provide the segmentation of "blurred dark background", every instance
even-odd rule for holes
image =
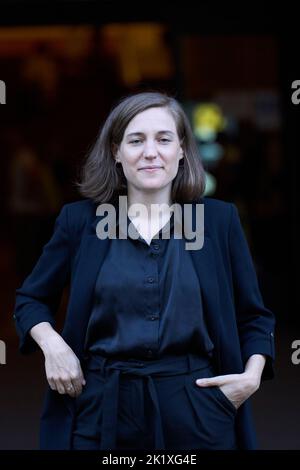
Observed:
[[[40,2],[2,1],[0,23],[0,79],[6,83],[6,104],[0,107],[1,182],[0,189],[1,228],[0,237],[0,282],[1,299],[0,338],[6,345],[6,364],[0,364],[0,449],[37,449],[39,415],[45,384],[42,354],[37,353],[29,357],[20,356],[12,318],[15,290],[30,272],[52,232],[55,217],[63,204],[80,199],[74,183],[86,152],[93,143],[104,119],[117,100],[130,92],[155,89],[173,94],[184,106],[191,120],[208,176],[207,196],[223,199],[237,204],[255,264],[264,301],[277,317],[276,344],[277,348],[276,379],[263,383],[253,402],[259,440],[262,449],[300,449],[299,419],[300,415],[300,366],[292,363],[292,342],[300,338],[298,290],[299,278],[297,271],[299,250],[297,244],[299,233],[296,161],[299,156],[298,140],[300,107],[291,103],[292,82],[300,78],[297,44],[299,40],[296,22],[291,12],[277,14],[260,4],[240,8],[216,7],[204,1],[197,7],[190,2],[152,2],[142,7],[138,2],[114,2],[70,1]],[[66,288],[59,313],[61,323],[68,296]]]

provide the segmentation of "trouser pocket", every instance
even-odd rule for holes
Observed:
[[[220,388],[219,386],[214,386],[210,388],[213,390],[213,391],[221,401],[234,415],[237,413],[237,409],[233,403],[225,394]]]
[[[207,368],[193,371],[186,375],[186,392],[188,396],[191,410],[191,414],[195,427],[199,436],[199,442],[200,448],[211,450],[223,450],[236,449],[236,443],[235,422],[236,410],[234,406],[220,389],[216,386],[206,387],[201,387],[196,384],[196,380],[200,378],[209,378],[215,375],[213,370],[210,366]]]
[[[219,406],[225,410],[228,413],[233,416],[235,416],[237,412],[237,409],[233,403],[224,393],[219,386],[200,387],[196,384],[196,380],[202,378],[210,378],[215,376],[214,372],[213,367],[209,366],[202,369],[192,371],[186,376],[186,380],[188,388],[192,390],[193,394],[201,400],[202,396],[204,396],[208,399],[210,398],[214,402],[218,402]]]

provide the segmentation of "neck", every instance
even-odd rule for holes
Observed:
[[[129,187],[128,192],[128,212],[133,204],[141,204],[146,207],[148,217],[155,216],[156,212],[152,206],[153,205],[158,205],[157,208],[161,205],[163,205],[160,211],[161,214],[169,214],[169,208],[172,204],[171,193],[170,188],[164,188],[159,191],[147,192],[136,190],[135,188],[131,189]]]

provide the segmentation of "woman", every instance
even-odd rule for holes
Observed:
[[[14,315],[22,353],[28,353],[40,347],[45,355],[45,369],[49,384],[41,420],[41,449],[47,449],[255,449],[256,445],[249,398],[259,387],[261,380],[273,377],[274,346],[274,316],[263,304],[252,260],[235,205],[218,200],[203,197],[205,182],[203,169],[187,117],[177,101],[163,94],[151,92],[126,97],[111,111],[85,164],[79,187],[84,200],[64,205],[57,219],[53,235],[32,272],[18,290]],[[204,244],[187,250],[185,236],[177,237],[178,226],[185,230],[190,223],[200,233],[198,221],[199,207],[204,207]],[[70,296],[62,335],[55,331],[55,316],[64,286],[70,280]],[[116,214],[115,222],[109,224],[109,236],[103,236],[106,221],[104,213]],[[191,221],[184,211],[172,211],[172,204],[182,209],[187,205],[191,208]],[[120,196],[126,199],[128,210],[124,221]],[[134,212],[138,203],[143,210]]]

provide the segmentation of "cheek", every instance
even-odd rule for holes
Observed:
[[[166,158],[171,164],[175,164],[176,165],[179,159],[180,155],[180,148],[176,147],[172,147],[172,148],[167,149],[165,153]]]
[[[178,167],[179,161],[179,156],[178,152],[174,153],[173,151],[172,154],[170,154],[166,160],[167,167],[170,169],[176,169]]]
[[[128,171],[133,171],[137,165],[138,158],[137,154],[136,156],[133,152],[131,154],[127,154],[127,155],[123,157],[123,168],[127,170]]]
[[[123,160],[123,171],[126,178],[128,179],[137,178],[135,177],[139,174],[138,173],[137,171],[139,158],[135,158],[137,157],[131,155],[129,158],[127,155],[126,159]]]

